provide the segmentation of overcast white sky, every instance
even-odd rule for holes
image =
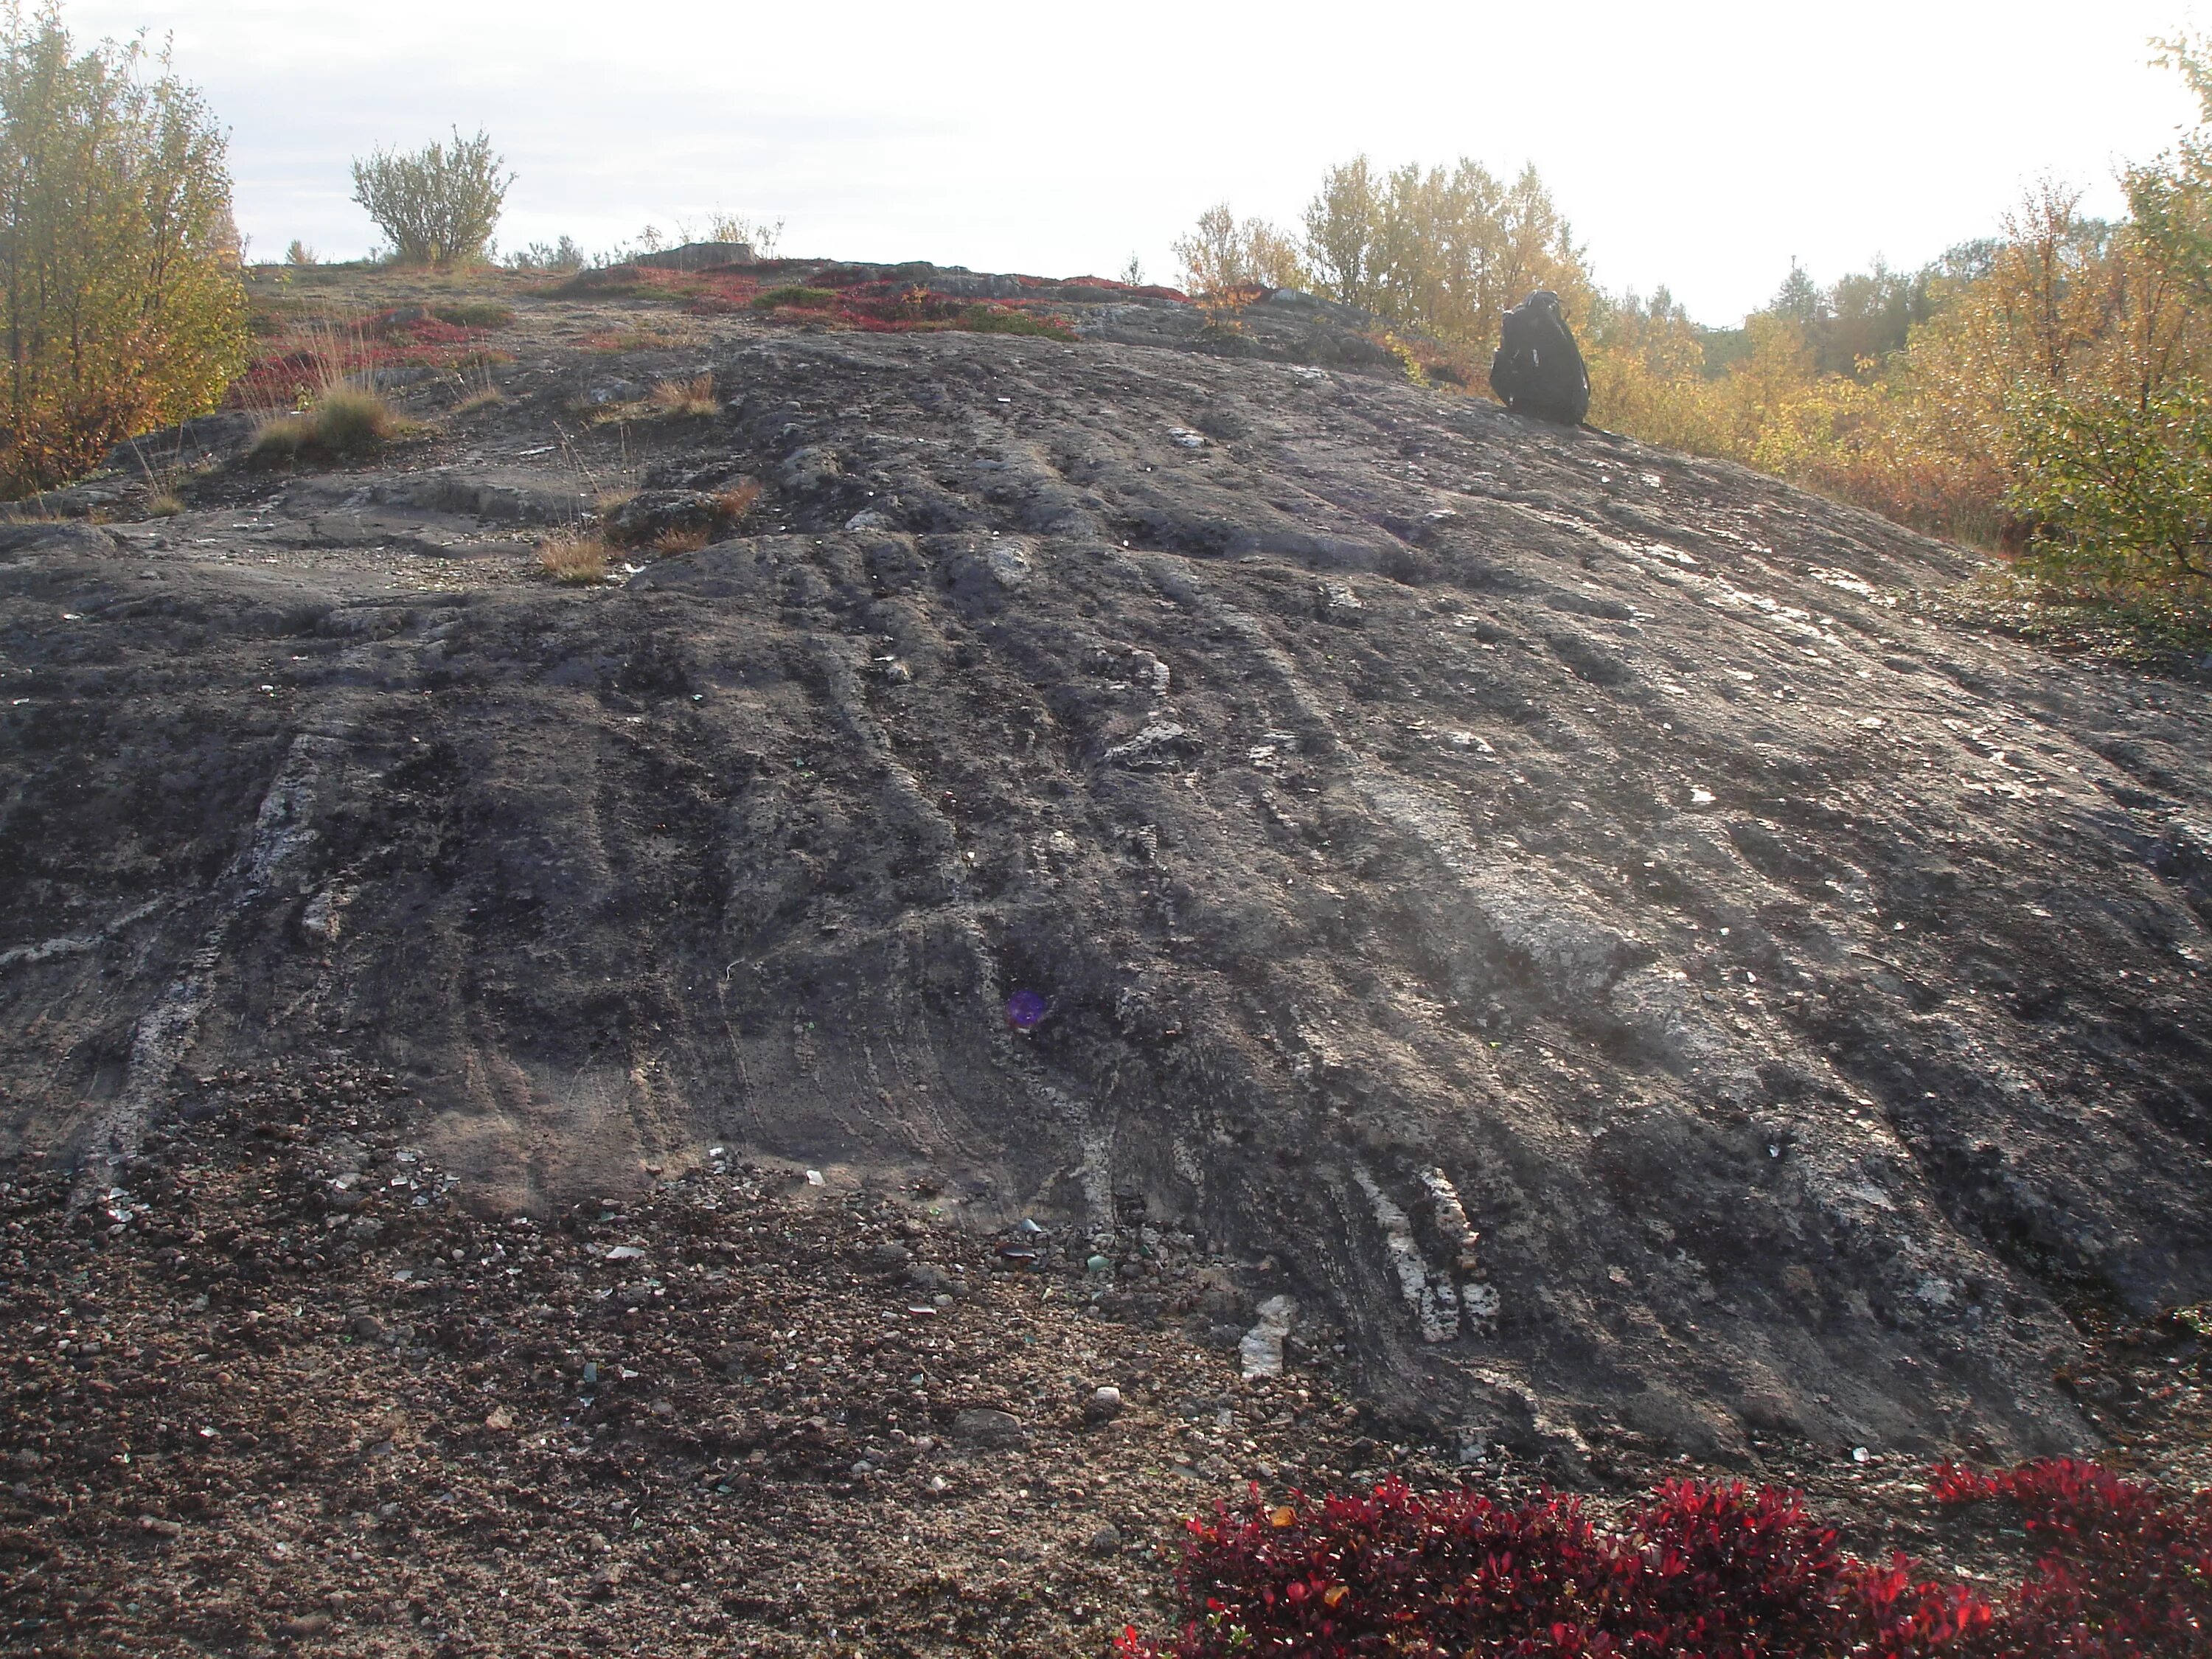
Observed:
[[[173,33],[177,64],[230,125],[240,222],[261,258],[301,236],[329,258],[364,252],[374,229],[349,200],[349,156],[485,126],[517,173],[501,244],[569,233],[593,248],[719,208],[787,222],[785,252],[1066,275],[1115,271],[1133,251],[1158,281],[1171,276],[1170,242],[1212,201],[1294,223],[1324,167],[1364,150],[1382,163],[1473,156],[1501,173],[1533,160],[1553,187],[1608,289],[1669,284],[1701,321],[1729,322],[1772,294],[1794,255],[1825,280],[1881,255],[1908,266],[1990,228],[2024,185],[2046,171],[2090,187],[2093,205],[2117,208],[2116,165],[2162,149],[2193,109],[2172,73],[2150,67],[2148,40],[2191,21],[2181,0],[1874,0],[1817,8],[1772,0],[1550,5],[1416,0],[1325,9],[1287,0],[1239,4],[848,1],[830,8],[781,0],[398,0],[323,8],[281,0],[75,0],[64,15],[80,37]]]

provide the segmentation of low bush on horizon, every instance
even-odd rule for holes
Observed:
[[[861,331],[881,332],[950,331],[1008,334],[1072,340],[1077,337],[1066,320],[1045,310],[1030,308],[1040,302],[1020,301],[983,301],[939,293],[922,285],[886,281],[856,284],[841,292],[834,315],[839,325]]]
[[[402,264],[443,267],[484,261],[514,174],[502,175],[503,159],[494,152],[485,131],[464,139],[455,128],[450,147],[436,141],[407,154],[380,149],[351,162],[355,199],[390,240],[393,262]]]
[[[1079,337],[1065,320],[1048,315],[1040,315],[1004,306],[970,304],[942,325],[952,331],[1008,334],[1072,341]]]
[[[522,273],[572,275],[583,270],[591,262],[580,244],[570,234],[563,234],[554,242],[534,241],[510,252],[504,262],[508,269]]]
[[[763,288],[756,267],[690,273],[635,266],[592,275],[600,280],[575,292],[600,298],[649,294],[682,301],[690,315],[728,315],[750,309],[775,319],[870,332],[954,331],[1012,334],[1071,340],[1077,337],[1066,319],[1048,311],[1049,297],[984,301],[939,293],[921,285],[894,280],[860,280],[839,287],[788,282]],[[641,331],[633,331],[591,337],[586,343],[595,349],[649,349],[652,343]],[[1134,289],[1107,278],[1082,278],[1085,284],[1154,296],[1182,297],[1176,289]],[[817,280],[835,280],[835,270],[819,273]],[[1026,285],[1047,289],[1040,279],[1024,279]]]
[[[2051,1459],[1989,1477],[1942,1465],[1929,1487],[1938,1505],[2004,1504],[2036,1557],[2020,1584],[1995,1598],[1976,1585],[1928,1578],[1900,1553],[1881,1565],[1851,1557],[1791,1492],[1670,1480],[1611,1528],[1597,1524],[1575,1498],[1547,1494],[1516,1503],[1466,1490],[1422,1495],[1392,1480],[1366,1495],[1227,1509],[1191,1522],[1179,1583],[1186,1619],[1180,1636],[1159,1647],[1128,1629],[1115,1646],[1120,1659],[1247,1659],[1270,1653],[1316,1659],[1389,1655],[1406,1659],[1537,1659],[1537,1655],[1615,1659],[2203,1659],[2212,1653],[2212,1493],[2182,1497],[2082,1462]]]

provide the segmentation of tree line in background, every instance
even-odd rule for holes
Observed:
[[[1823,288],[1795,267],[1771,302],[1730,329],[1699,327],[1669,294],[1607,293],[1537,171],[1502,180],[1476,162],[1379,170],[1363,157],[1328,172],[1296,231],[1213,208],[1176,248],[1193,292],[1230,296],[1251,284],[1311,289],[1381,318],[1414,371],[1478,387],[1504,313],[1534,289],[1553,289],[1585,347],[1595,422],[1668,447],[1734,459],[1935,533],[2006,551],[2046,583],[2139,597],[2212,618],[2212,45],[2184,37],[2161,49],[2198,98],[2201,122],[2166,154],[2124,173],[2129,212],[2117,222],[2085,216],[2078,191],[2045,180],[2028,193],[1990,239],[1963,244],[1914,272],[1875,266]],[[32,15],[6,0],[0,27],[0,494],[19,496],[83,472],[123,438],[212,408],[245,363],[247,331],[223,135],[197,92],[138,45],[76,52],[52,1]],[[510,178],[484,133],[355,161],[355,198],[390,239],[390,258],[436,266],[485,261]],[[510,252],[510,270],[561,272],[662,246],[651,226],[629,247],[590,260],[570,238]],[[773,255],[780,228],[717,213],[703,233]]]
[[[1327,173],[1297,233],[1214,208],[1176,247],[1187,285],[1216,294],[1250,284],[1305,288],[1429,337],[1445,349],[1431,371],[1478,386],[1504,311],[1535,288],[1554,290],[1583,343],[1592,386],[1591,422],[1668,447],[1736,460],[1924,530],[2017,556],[2025,569],[2060,586],[2154,598],[2202,613],[2212,594],[2212,56],[2200,40],[2164,42],[2162,61],[2182,73],[2201,103],[2202,124],[2166,155],[2125,173],[2130,213],[2117,222],[2084,216],[2080,191],[2045,180],[2027,193],[1991,239],[1962,244],[1917,271],[1875,267],[1823,287],[1795,267],[1771,302],[1730,329],[1700,328],[1663,288],[1647,297],[1605,292],[1557,204],[1533,167],[1504,182],[1475,162],[1380,171],[1362,157]]]

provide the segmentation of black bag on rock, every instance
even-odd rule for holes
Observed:
[[[1493,391],[1510,410],[1523,415],[1568,425],[1578,425],[1587,415],[1591,391],[1582,357],[1554,293],[1539,289],[1504,315],[1500,343],[1489,374]]]

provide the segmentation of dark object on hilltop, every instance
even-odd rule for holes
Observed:
[[[1504,316],[1501,342],[1489,373],[1492,390],[1515,412],[1567,425],[1579,425],[1588,413],[1590,384],[1579,351],[1554,293],[1539,289]]]

